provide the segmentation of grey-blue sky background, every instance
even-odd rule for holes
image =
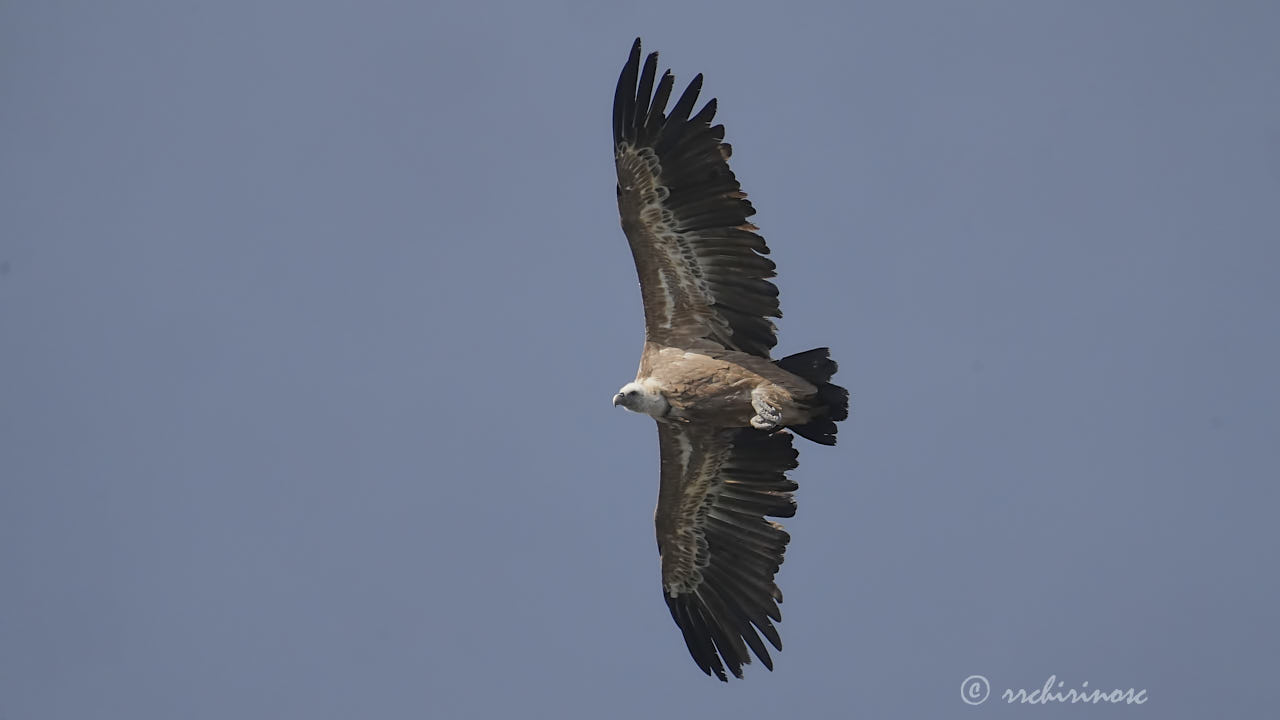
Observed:
[[[995,689],[1040,687],[1051,673],[1073,686],[1147,688],[1149,703],[1112,711],[1118,717],[1258,717],[1275,713],[1280,380],[1280,5],[1263,2],[716,4],[165,3],[24,3],[0,4],[0,718],[703,717],[1086,717],[1087,707],[964,706],[960,681],[981,672]],[[653,422],[609,407],[609,395],[633,376],[642,339],[641,299],[615,211],[609,113],[615,79],[636,34],[684,81],[703,71],[780,270],[782,353],[830,344],[855,403],[837,449],[802,444],[798,517],[780,582],[787,597],[776,673],[754,666],[727,688],[697,672],[661,600],[652,523],[658,464]]]

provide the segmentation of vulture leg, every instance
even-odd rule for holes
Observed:
[[[752,427],[766,431],[772,431],[778,428],[782,419],[782,411],[769,403],[765,396],[765,392],[761,388],[757,388],[752,391],[752,405],[757,415],[751,418],[750,423]]]

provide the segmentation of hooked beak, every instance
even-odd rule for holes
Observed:
[[[613,406],[616,407],[621,403],[622,394],[618,393],[613,396],[612,401]]]

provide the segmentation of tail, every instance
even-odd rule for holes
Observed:
[[[849,412],[849,392],[844,388],[829,382],[839,367],[830,357],[828,348],[823,347],[788,356],[774,362],[777,366],[806,380],[817,386],[817,398],[821,414],[804,425],[788,426],[792,431],[809,440],[824,445],[836,445],[837,422],[847,419]]]

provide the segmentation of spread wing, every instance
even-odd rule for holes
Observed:
[[[779,524],[766,520],[764,516],[789,517],[796,511],[792,493],[798,486],[784,474],[798,465],[789,432],[769,434],[750,428],[709,429],[693,425],[659,424],[661,485],[655,520],[660,555],[664,597],[675,622],[680,627],[693,660],[706,673],[727,681],[724,667],[741,679],[743,665],[751,662],[748,647],[770,671],[773,663],[760,634],[780,651],[782,642],[771,620],[780,621],[781,593],[774,581],[790,537]]]
[[[687,348],[717,346],[767,357],[777,338],[771,318],[781,317],[777,287],[767,279],[776,274],[765,242],[747,218],[755,212],[728,165],[731,146],[723,142],[724,126],[711,124],[717,106],[714,98],[693,114],[703,77],[696,76],[668,114],[666,109],[675,78],[667,70],[655,84],[657,53],[650,54],[640,69],[641,45],[637,38],[618,82],[612,114],[621,221],[635,260],[645,308],[647,340],[664,345]]]

